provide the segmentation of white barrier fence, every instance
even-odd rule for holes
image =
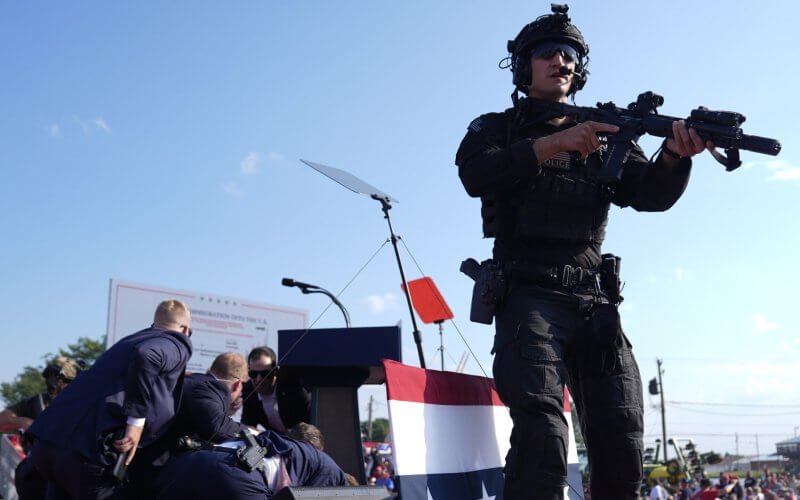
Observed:
[[[17,500],[18,498],[14,484],[14,470],[22,459],[22,456],[10,441],[6,435],[0,435],[0,499],[7,500]]]

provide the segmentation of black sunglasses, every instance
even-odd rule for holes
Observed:
[[[560,52],[566,62],[577,62],[579,59],[579,55],[576,49],[569,44],[557,42],[544,42],[532,48],[530,55],[535,58],[548,59],[552,58],[555,54]]]
[[[268,368],[270,369],[258,370],[248,370],[248,374],[251,379],[254,379],[260,376],[265,379],[268,375],[276,373],[274,368]]]

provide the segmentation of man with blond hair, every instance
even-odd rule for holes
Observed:
[[[121,484],[111,473],[120,455],[126,466],[130,464],[139,449],[148,447],[167,432],[179,408],[185,368],[192,352],[191,335],[191,313],[185,304],[175,299],[162,301],[157,307],[151,327],[125,337],[105,351],[88,370],[70,384],[35,421],[27,432],[35,440],[30,459],[48,482],[48,498],[96,499],[118,498],[123,494]]]
[[[242,355],[234,352],[225,352],[216,357],[207,373],[194,373],[186,377],[182,394],[182,405],[172,434],[178,436],[188,436],[205,441],[221,442],[235,438],[241,430],[248,429],[245,425],[235,421],[230,417],[238,406],[237,401],[241,398],[243,385],[247,380],[247,364]]]

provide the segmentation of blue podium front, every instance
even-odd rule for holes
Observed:
[[[312,392],[311,423],[319,428],[325,439],[325,450],[343,470],[357,478],[362,485],[366,480],[363,463],[357,389],[364,384],[380,384],[386,381],[381,359],[389,359],[402,362],[400,331],[400,326],[385,327],[371,327],[278,331],[278,354],[281,372],[299,378]]]

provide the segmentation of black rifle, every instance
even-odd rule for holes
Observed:
[[[582,107],[535,98],[526,98],[523,103],[534,113],[544,113],[553,117],[568,116],[579,122],[592,121],[614,125],[620,128],[618,133],[607,135],[608,152],[598,176],[599,182],[614,183],[621,179],[624,163],[634,143],[644,134],[672,139],[672,124],[680,118],[657,114],[657,109],[665,102],[662,96],[649,91],[641,94],[626,108],[619,108],[613,102],[598,103],[596,107]],[[714,111],[698,106],[685,121],[686,127],[693,127],[704,141],[710,141],[717,147],[725,148],[726,156],[716,151],[714,157],[730,171],[740,167],[739,149],[775,156],[781,151],[781,142],[770,138],[745,135],[740,127],[746,117],[737,112]]]

